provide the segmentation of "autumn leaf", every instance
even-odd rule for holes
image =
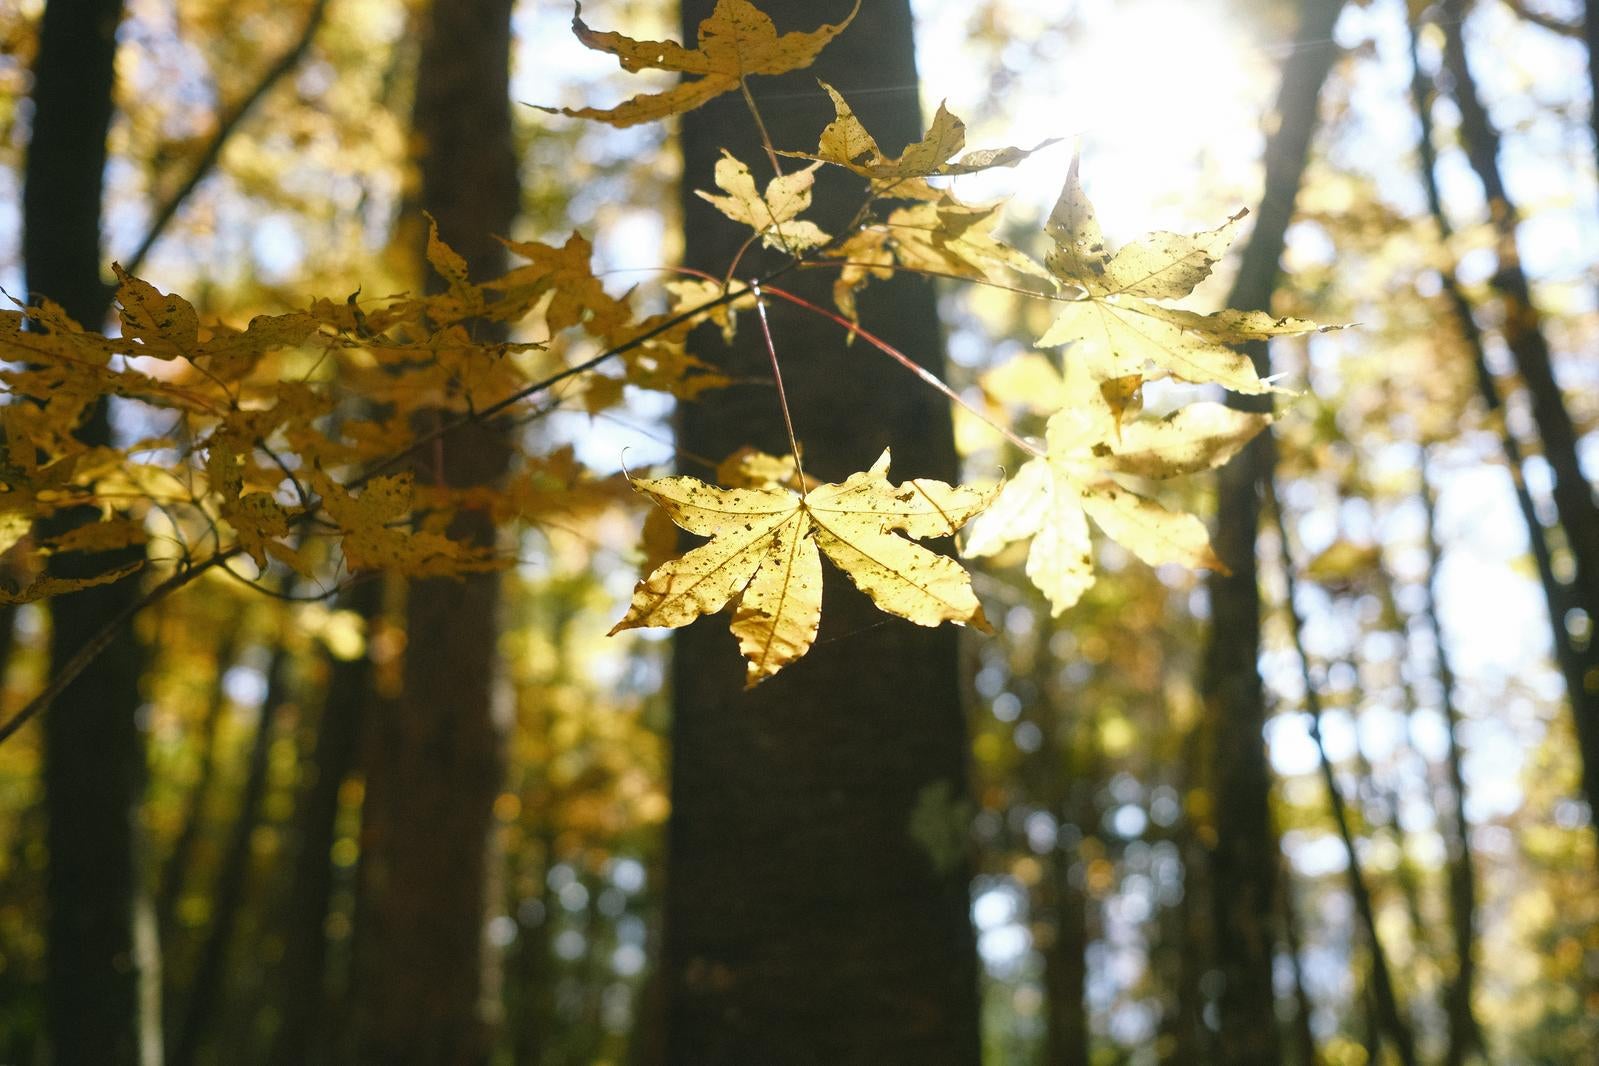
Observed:
[[[386,569],[416,577],[455,576],[468,572],[498,568],[502,563],[486,553],[432,531],[412,531],[401,522],[412,511],[413,479],[409,473],[372,478],[357,496],[319,470],[312,470],[308,481],[320,498],[327,515],[340,529],[345,562],[351,570]]]
[[[266,568],[268,552],[275,538],[289,533],[289,511],[267,492],[244,492],[244,475],[245,457],[237,454],[225,436],[212,438],[207,452],[206,473],[212,490],[220,495],[220,516],[234,528],[239,544],[261,570]]]
[[[210,336],[202,345],[195,358],[202,361],[209,376],[219,381],[232,382],[243,378],[253,370],[263,357],[274,351],[305,346],[317,332],[320,322],[307,312],[290,312],[276,315],[257,315],[251,319],[243,332],[219,323],[209,326]]]
[[[1128,488],[1112,475],[1165,479],[1222,465],[1270,422],[1269,415],[1239,411],[1210,402],[1191,404],[1163,418],[1123,422],[1123,411],[1109,400],[1087,364],[1077,360],[1050,393],[1064,397],[1064,407],[1047,422],[1045,455],[1028,460],[1001,490],[993,505],[974,522],[962,552],[971,558],[995,554],[1011,541],[1033,539],[1024,568],[1028,578],[1046,595],[1056,616],[1073,606],[1094,581],[1089,521],[1149,565],[1169,563],[1220,570],[1203,523],[1193,515],[1174,512]],[[994,378],[988,389],[1008,380],[1039,388],[1041,366],[1031,361],[1025,374]]]
[[[25,512],[14,510],[0,510],[0,555],[10,551],[31,532],[34,520],[32,515]]]
[[[1273,337],[1329,329],[1308,321],[1230,310],[1207,316],[1150,302],[1183,298],[1205,279],[1233,241],[1242,211],[1214,230],[1188,235],[1160,231],[1143,236],[1111,255],[1092,206],[1079,180],[1079,159],[1074,157],[1063,190],[1045,226],[1053,247],[1044,263],[1057,283],[1082,295],[1061,305],[1054,322],[1038,341],[1041,346],[1081,345],[1078,357],[1097,361],[1102,377],[1145,376],[1149,362],[1171,377],[1194,383],[1217,384],[1236,392],[1250,394],[1280,391],[1258,377],[1250,358],[1231,346]]]
[[[70,593],[93,587],[117,582],[141,569],[144,564],[140,561],[132,563],[84,578],[64,578],[41,576],[17,590],[0,584],[0,604],[19,605]]]
[[[77,552],[102,552],[144,545],[149,541],[148,533],[141,519],[122,516],[113,516],[107,519],[81,525],[43,541],[41,546],[52,553]]]
[[[926,134],[896,157],[886,156],[843,97],[833,86],[820,82],[834,104],[836,116],[822,132],[816,154],[782,151],[778,154],[837,165],[872,180],[875,187],[891,187],[905,179],[968,174],[991,168],[1013,166],[1055,141],[1047,140],[1031,149],[1007,148],[973,151],[956,160],[952,159],[965,145],[965,124],[941,103]]]
[[[897,269],[1001,283],[1012,283],[1017,275],[1049,280],[1052,275],[1027,256],[992,235],[1001,220],[1001,204],[966,204],[945,190],[935,189],[918,179],[898,186],[895,193],[917,201],[894,209],[882,223],[866,227],[838,244],[827,256],[844,262],[834,285],[834,299],[842,314],[854,321],[858,291],[872,279],[887,279]]]
[[[686,476],[634,481],[634,487],[660,505],[679,527],[712,540],[655,569],[636,586],[629,610],[610,632],[646,626],[678,627],[735,603],[731,628],[747,661],[747,685],[753,686],[804,655],[814,642],[821,614],[821,554],[825,554],[881,609],[926,627],[949,621],[987,627],[967,574],[956,562],[910,541],[951,535],[987,504],[990,494],[920,478],[896,486],[886,479],[890,458],[887,450],[871,468],[840,483],[819,485],[803,495],[783,487],[720,488]]]
[[[766,245],[796,254],[827,243],[830,237],[812,222],[797,219],[798,215],[810,206],[815,173],[821,164],[771,179],[763,193],[757,190],[754,179],[746,165],[725,150],[714,170],[715,183],[728,195],[720,196],[697,190],[697,195],[711,204],[729,218],[754,229]]]
[[[472,283],[465,259],[441,238],[436,219],[430,214],[425,214],[428,228],[425,250],[427,260],[437,274],[446,282],[451,303],[451,318],[462,318],[484,313],[485,299],[482,288]]]
[[[697,76],[659,93],[637,95],[612,109],[538,107],[544,111],[600,121],[618,127],[628,127],[696,109],[721,94],[738,89],[743,78],[752,75],[774,75],[808,67],[824,47],[852,21],[859,8],[859,0],[842,22],[824,25],[815,31],[778,34],[770,18],[746,0],[719,0],[710,17],[699,23],[697,49],[689,49],[673,41],[638,41],[619,33],[594,31],[581,20],[581,4],[576,5],[572,31],[587,48],[616,55],[623,69],[635,73],[648,68]]]
[[[755,488],[766,489],[797,488],[801,477],[798,465],[793,455],[778,457],[746,445],[733,453],[717,466],[716,477],[720,484],[734,488]],[[806,491],[819,487],[821,483],[807,474],[804,479]]]
[[[718,303],[702,314],[720,327],[724,341],[731,344],[736,332],[736,311],[754,306],[754,297],[746,284],[732,280],[726,290],[720,282],[707,278],[690,277],[665,281],[664,286],[672,298],[670,313],[675,316],[693,312],[712,303],[727,292],[738,294],[726,303]]]
[[[192,358],[199,348],[199,319],[194,307],[180,295],[162,293],[152,285],[127,273],[119,264],[113,263],[113,270],[119,282],[115,297],[121,321],[123,338],[134,342],[130,353],[165,360],[179,357]]]

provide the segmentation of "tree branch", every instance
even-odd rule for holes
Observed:
[[[157,209],[150,227],[132,255],[124,262],[127,272],[136,275],[152,248],[168,227],[183,204],[215,167],[226,144],[258,101],[301,62],[323,21],[330,0],[315,0],[301,33],[295,44],[267,69],[255,85],[221,122],[189,176]]]

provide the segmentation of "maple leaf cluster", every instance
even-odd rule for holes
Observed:
[[[586,473],[568,449],[524,457],[501,486],[457,491],[426,477],[429,448],[459,428],[554,402],[578,403],[592,415],[620,402],[626,386],[664,391],[686,402],[726,381],[687,350],[693,327],[710,320],[731,337],[738,311],[761,299],[759,283],[700,278],[669,282],[670,309],[646,316],[594,276],[590,241],[575,233],[563,244],[506,242],[519,263],[497,278],[475,279],[430,223],[425,255],[445,286],[437,295],[313,301],[303,309],[254,317],[244,329],[202,321],[190,302],[116,268],[119,337],[83,328],[46,301],[0,313],[1,382],[16,401],[1,407],[0,601],[31,600],[126,576],[126,567],[74,581],[40,576],[48,553],[147,545],[151,560],[195,567],[195,546],[215,533],[212,564],[247,556],[259,573],[277,566],[312,580],[333,570],[383,569],[416,576],[456,575],[506,564],[507,556],[451,539],[447,531],[463,509],[530,522],[616,501],[626,484]],[[1008,482],[981,489],[926,479],[889,482],[889,454],[836,485],[806,482],[796,459],[741,452],[721,469],[722,487],[684,476],[631,480],[669,522],[709,540],[678,558],[666,558],[672,528],[657,517],[646,524],[646,555],[656,561],[615,629],[682,625],[729,607],[751,685],[769,677],[812,647],[821,615],[821,559],[824,555],[885,611],[921,625],[986,624],[965,568],[915,541],[953,536],[973,520],[963,552],[977,558],[1030,539],[1025,572],[1059,614],[1093,582],[1090,521],[1146,562],[1217,567],[1199,518],[1165,509],[1143,486],[1222,464],[1270,421],[1214,403],[1193,403],[1159,420],[1139,415],[1144,383],[1165,377],[1249,394],[1273,391],[1234,345],[1321,328],[1310,322],[1228,310],[1206,315],[1174,306],[1208,276],[1236,234],[1241,215],[1201,234],[1152,233],[1111,252],[1073,165],[1045,228],[1049,247],[1041,262],[997,236],[1003,203],[963,203],[939,180],[1018,163],[1046,145],[966,152],[965,124],[941,105],[924,136],[896,156],[886,154],[839,91],[822,84],[836,112],[811,152],[767,146],[774,170],[781,155],[809,165],[759,183],[747,163],[724,153],[702,197],[760,242],[800,261],[834,268],[837,318],[852,330],[861,289],[898,271],[1014,287],[1023,281],[1057,310],[1038,347],[1064,349],[1063,368],[1033,352],[991,372],[984,385],[1000,404],[1019,401],[1046,420],[1041,446],[1004,432],[1031,454]],[[782,35],[749,0],[719,0],[693,47],[596,31],[575,16],[573,30],[583,45],[615,55],[626,71],[665,70],[687,75],[675,88],[564,114],[625,127],[686,112],[757,77],[805,68],[852,20]],[[74,432],[104,396],[131,398],[165,417],[167,428],[124,450],[84,446]],[[838,167],[863,181],[870,204],[845,231],[830,233],[806,218],[819,168]],[[33,534],[33,518],[82,503],[100,507],[101,520],[49,539]],[[480,323],[503,323],[517,339],[488,343],[475,339]]]

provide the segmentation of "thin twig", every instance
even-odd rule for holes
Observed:
[[[116,614],[62,666],[41,691],[10,719],[0,725],[0,743],[4,742],[62,693],[109,645],[121,629],[143,608],[160,600],[190,583],[212,568],[219,566],[242,549],[236,546],[220,552],[189,568],[174,573],[141,598],[128,605]]]
[[[781,177],[783,172],[774,144],[768,132],[758,106],[748,88],[747,79],[741,76],[739,82],[741,91],[748,109],[755,123],[760,139],[776,176]]]
[[[799,491],[803,493],[806,485],[800,451],[796,437],[773,339],[759,282],[752,285],[758,317],[765,345],[769,355],[777,393],[794,460]]]
[[[1029,455],[1040,458],[1046,457],[1046,453],[1037,446],[1022,438],[969,403],[937,377],[893,346],[860,326],[801,297],[778,288],[768,288],[769,292],[833,321],[879,350],[915,374],[925,383],[968,412]]]
[[[228,141],[259,100],[300,63],[320,27],[330,0],[315,0],[301,33],[295,44],[269,68],[251,90],[220,123],[190,175],[156,211],[150,227],[132,255],[125,261],[124,268],[129,274],[136,274],[154,245],[175,217],[182,205],[215,166]]]

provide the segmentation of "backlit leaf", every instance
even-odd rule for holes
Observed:
[[[698,191],[697,195],[711,204],[729,218],[750,227],[759,234],[766,245],[796,254],[827,243],[830,237],[813,223],[797,219],[798,215],[810,206],[815,172],[821,164],[817,163],[803,170],[776,177],[769,182],[764,193],[759,192],[747,166],[725,151],[715,167],[715,182],[727,195],[720,196]]]
[[[1157,232],[1139,238],[1112,255],[1079,178],[1079,160],[1074,158],[1064,187],[1045,227],[1053,246],[1045,261],[1049,272],[1064,291],[1078,291],[1081,297],[1061,303],[1055,321],[1037,341],[1043,347],[1073,344],[1085,349],[1079,356],[1099,361],[1105,377],[1149,376],[1149,364],[1177,379],[1200,384],[1217,384],[1236,392],[1250,394],[1280,391],[1260,379],[1249,357],[1230,346],[1275,336],[1331,328],[1296,319],[1275,319],[1259,312],[1225,311],[1207,316],[1150,302],[1187,296],[1209,273],[1235,237],[1242,211],[1216,229],[1191,235]]]
[[[1220,569],[1203,523],[1191,515],[1171,511],[1115,480],[1115,474],[1164,479],[1221,465],[1270,422],[1269,415],[1238,412],[1215,403],[1195,403],[1161,419],[1127,419],[1129,408],[1119,393],[1107,394],[1091,360],[1068,357],[1066,376],[1048,381],[1048,363],[1029,359],[1020,378],[1046,394],[1063,397],[1063,407],[1048,420],[1045,455],[1028,460],[1001,490],[993,505],[974,521],[962,551],[971,558],[996,554],[1010,542],[1032,539],[1026,563],[1026,575],[1047,597],[1056,616],[1073,606],[1094,580],[1087,518],[1111,538],[1151,565],[1169,563]]]
[[[747,662],[747,683],[752,686],[802,656],[814,641],[821,610],[820,549],[885,611],[929,627],[947,621],[987,626],[966,574],[955,561],[909,541],[951,535],[988,502],[989,494],[924,478],[894,486],[886,478],[890,456],[886,451],[873,467],[840,483],[819,485],[803,495],[784,488],[720,488],[686,476],[634,481],[635,487],[653,499],[681,528],[713,539],[656,569],[637,585],[629,611],[611,632],[644,626],[677,627],[736,602],[732,628]]]
[[[823,48],[854,19],[860,0],[841,23],[825,24],[815,31],[778,34],[771,19],[746,0],[718,0],[711,16],[700,23],[696,50],[671,41],[638,41],[619,33],[594,31],[582,21],[580,3],[573,21],[573,32],[586,47],[615,55],[625,71],[636,72],[647,69],[672,71],[694,76],[663,92],[638,95],[613,108],[538,108],[546,111],[604,122],[617,127],[626,127],[693,110],[724,93],[738,89],[743,78],[752,75],[774,75],[808,67]]]
[[[962,175],[996,167],[1011,167],[1055,141],[1045,141],[1032,149],[1006,148],[977,151],[952,159],[965,145],[965,124],[941,103],[923,139],[907,147],[897,158],[886,156],[841,94],[825,82],[820,83],[834,103],[836,118],[823,129],[816,154],[784,151],[779,154],[834,164],[871,179],[877,187],[890,187],[908,178]]]

